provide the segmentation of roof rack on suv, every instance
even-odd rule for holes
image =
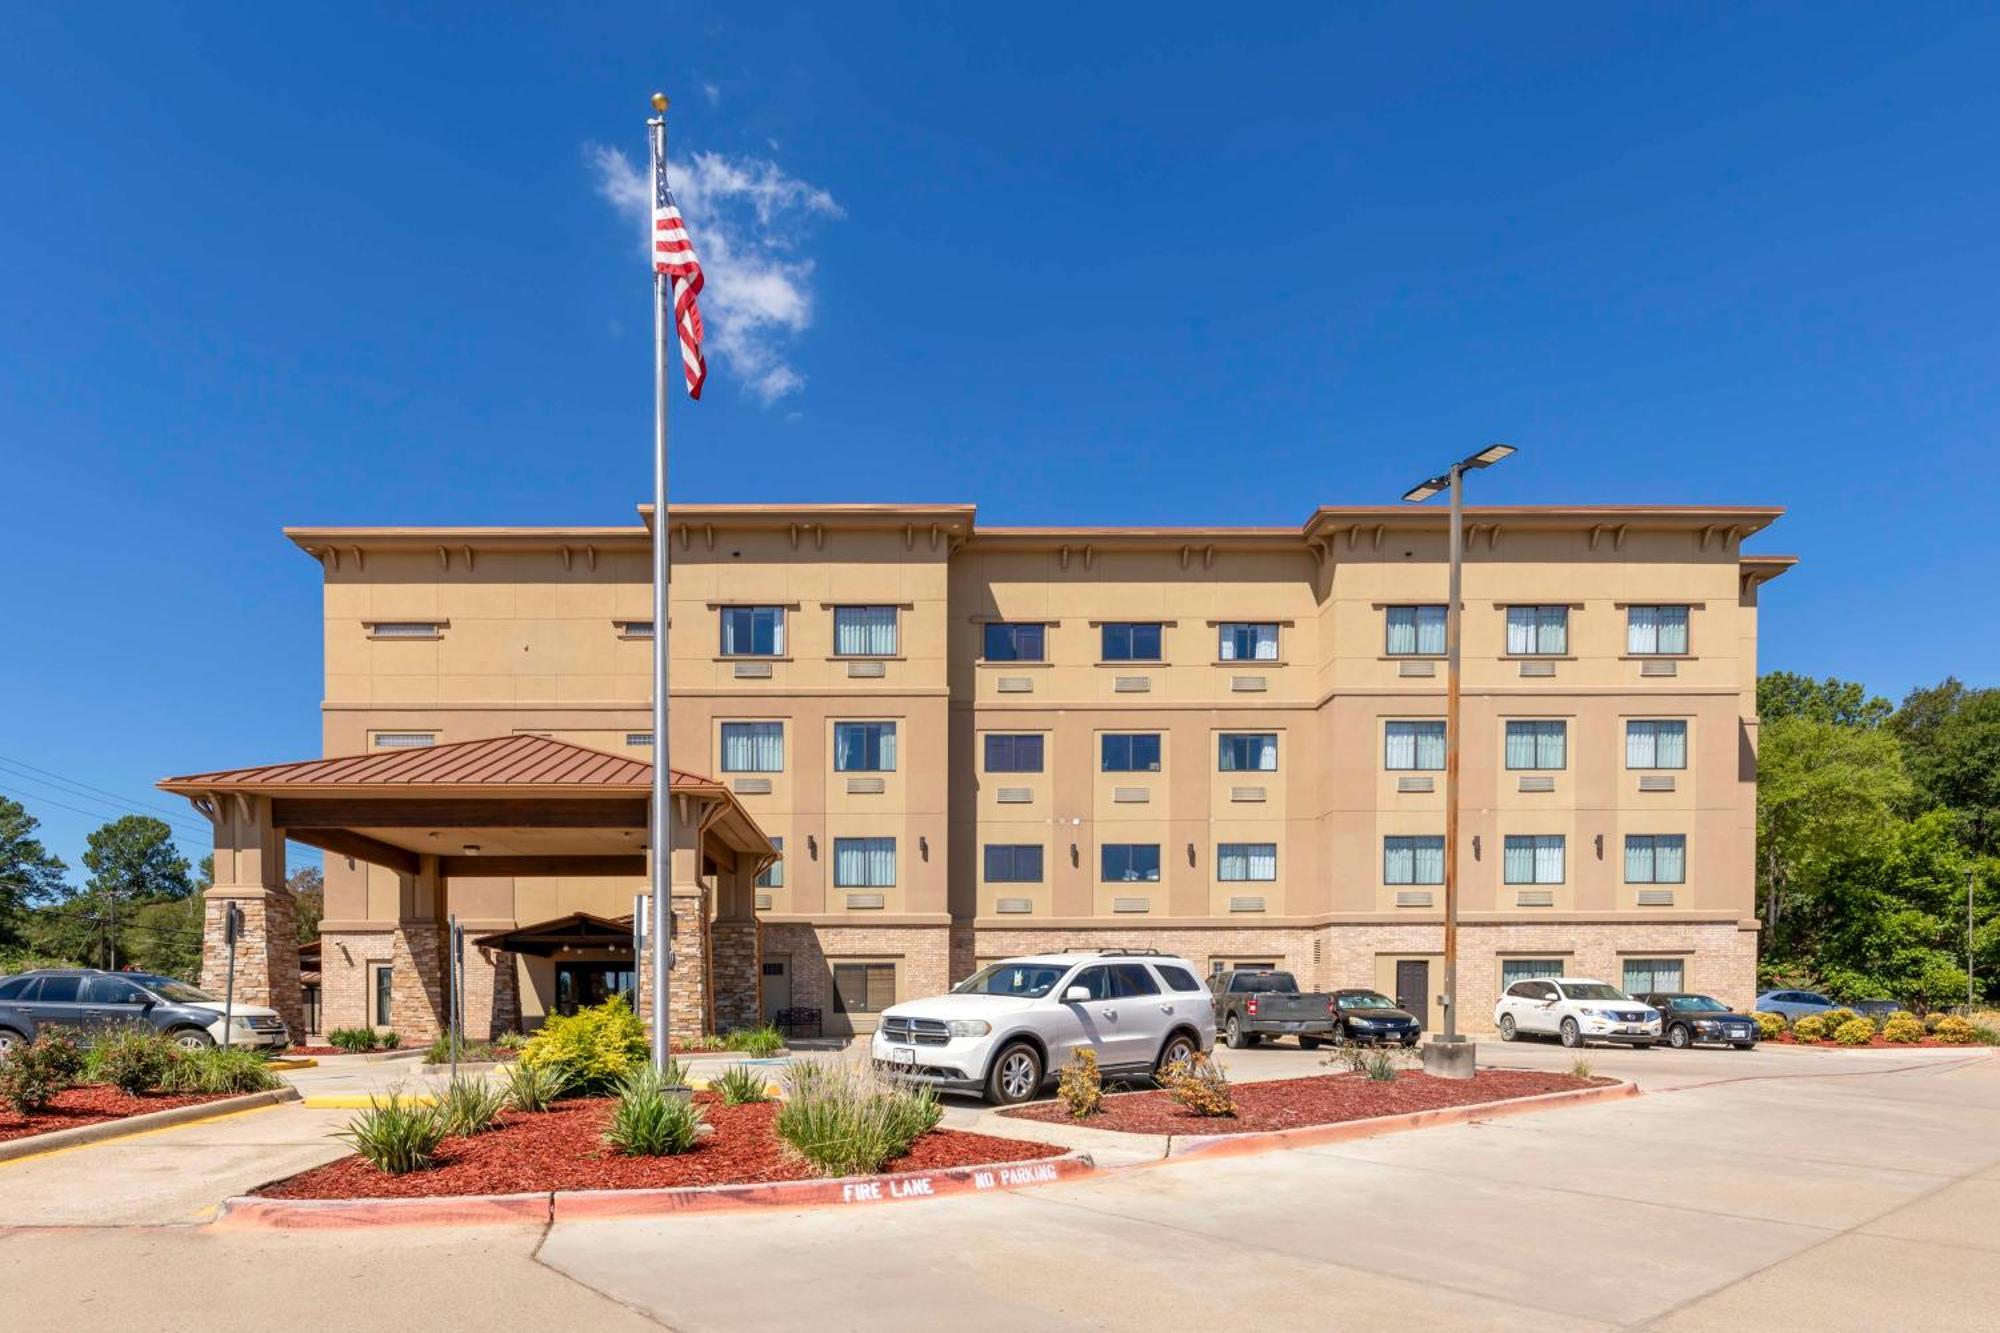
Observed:
[[[1084,947],[1063,950],[1066,952],[1094,954],[1101,956],[1165,956],[1166,951],[1151,947],[1136,948],[1128,947]]]

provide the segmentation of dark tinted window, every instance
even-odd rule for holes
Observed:
[[[1160,993],[1160,988],[1146,968],[1138,964],[1119,964],[1112,967],[1115,996],[1122,998],[1155,995]]]
[[[114,1005],[142,1003],[147,997],[132,982],[116,977],[93,977],[85,979],[82,995],[84,1003]]]
[[[1107,623],[1101,629],[1101,661],[1158,661],[1162,654],[1161,625],[1157,623]]]
[[[1101,739],[1101,772],[1132,772],[1159,771],[1161,767],[1161,737],[1155,734],[1104,734]]]
[[[1187,969],[1171,965],[1157,965],[1157,971],[1170,989],[1177,992],[1200,992],[1205,989],[1200,981]]]
[[[1100,966],[1087,968],[1078,973],[1064,988],[1065,993],[1072,987],[1080,986],[1087,990],[1091,999],[1101,1000],[1110,998],[1111,983],[1109,969]]]
[[[1040,883],[1043,878],[1043,847],[1037,844],[989,844],[984,847],[984,867],[986,880],[990,883]]]
[[[1268,993],[1295,993],[1298,989],[1294,977],[1289,972],[1274,972],[1239,973],[1233,978],[1230,989],[1237,993],[1263,992]]]
[[[985,770],[990,773],[1015,772],[1038,773],[1044,770],[1044,736],[1037,734],[988,734],[985,738]]]
[[[39,978],[35,977],[15,977],[0,982],[0,1000],[9,1001],[19,1001],[25,999]]]
[[[42,979],[43,984],[37,996],[37,1003],[70,1003],[77,1002],[79,997],[81,978],[73,976],[47,976]]]
[[[1045,657],[1045,625],[1040,623],[1012,623],[995,622],[984,625],[984,659],[988,661],[1042,661]]]

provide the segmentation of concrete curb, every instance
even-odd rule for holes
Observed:
[[[0,1163],[30,1157],[61,1149],[92,1144],[300,1099],[297,1089],[288,1085],[282,1088],[219,1099],[0,1142]]]

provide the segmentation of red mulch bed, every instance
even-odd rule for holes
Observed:
[[[327,1045],[295,1045],[285,1049],[282,1053],[282,1057],[310,1057],[344,1055],[352,1053],[339,1048]]]
[[[90,1085],[67,1089],[57,1094],[48,1108],[24,1117],[0,1102],[0,1141],[14,1139],[212,1101],[234,1094],[174,1094],[155,1092],[133,1097],[109,1086]]]
[[[1765,1038],[1761,1044],[1773,1044],[1792,1045],[1833,1050],[1944,1048],[1952,1049],[1973,1050],[1980,1049],[1980,1043],[1946,1043],[1928,1034],[1919,1042],[1890,1042],[1878,1033],[1866,1046],[1854,1046],[1844,1045],[1830,1039],[1818,1042],[1798,1041],[1790,1032],[1775,1038]]]
[[[497,1128],[475,1137],[446,1139],[434,1168],[400,1175],[385,1174],[358,1156],[349,1156],[255,1190],[265,1197],[350,1199],[514,1193],[559,1190],[663,1188],[789,1181],[816,1178],[812,1167],[790,1156],[773,1128],[777,1103],[728,1106],[711,1093],[696,1094],[716,1132],[685,1155],[662,1157],[624,1157],[602,1141],[614,1101],[600,1098],[565,1101],[544,1114],[504,1112]],[[1048,1158],[1067,1150],[1046,1144],[940,1129],[921,1137],[909,1153],[884,1165],[885,1173]]]
[[[1524,1070],[1481,1069],[1472,1080],[1439,1079],[1420,1072],[1400,1072],[1393,1081],[1377,1082],[1349,1073],[1232,1084],[1237,1110],[1235,1117],[1204,1118],[1180,1106],[1163,1090],[1106,1095],[1101,1113],[1081,1121],[1073,1120],[1058,1100],[1006,1110],[1003,1115],[1052,1123],[1073,1123],[1096,1129],[1155,1134],[1226,1134],[1278,1130],[1364,1119],[1378,1116],[1508,1100],[1609,1084],[1616,1080]]]

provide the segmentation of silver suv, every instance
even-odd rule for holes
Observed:
[[[88,969],[43,969],[0,979],[0,1056],[45,1034],[69,1035],[86,1044],[95,1033],[116,1028],[148,1024],[188,1049],[225,1044],[236,1047],[284,1049],[291,1040],[284,1020],[274,1009],[238,1003],[230,1007],[229,1032],[224,1035],[224,1001],[186,983],[167,976]]]

